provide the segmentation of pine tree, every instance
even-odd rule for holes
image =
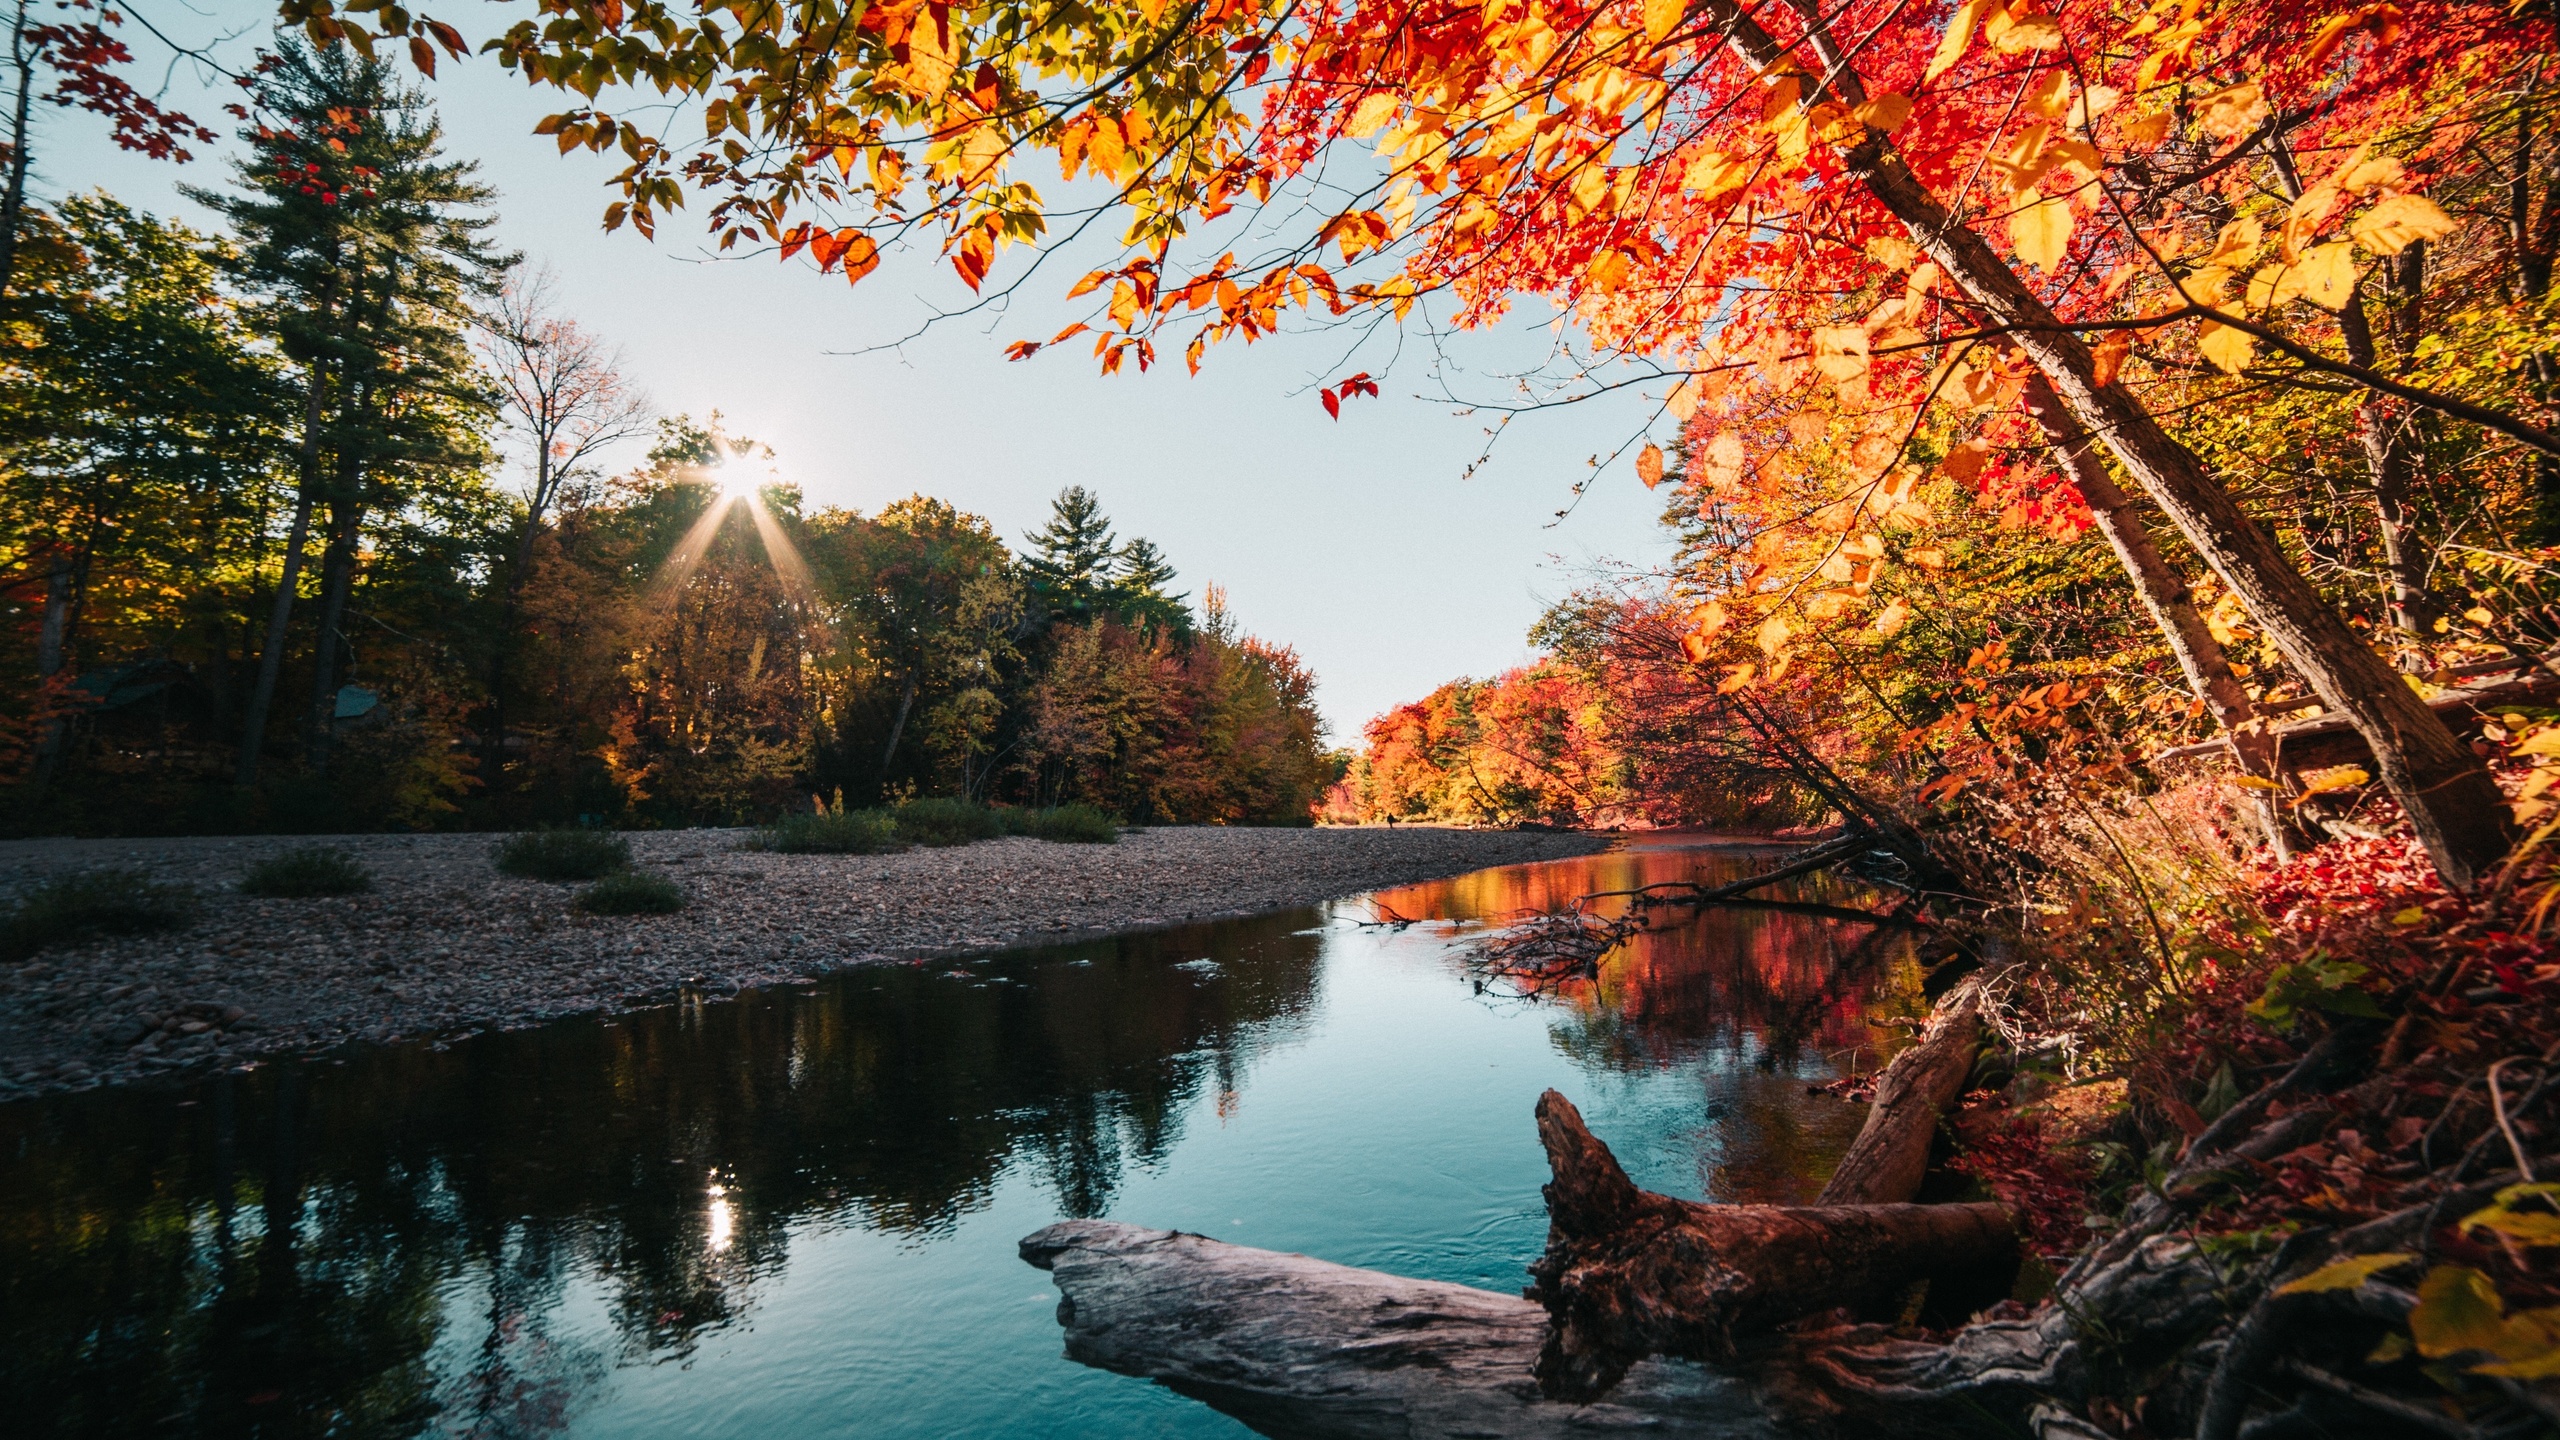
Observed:
[[[1125,621],[1139,628],[1166,630],[1180,637],[1190,634],[1194,621],[1184,595],[1171,592],[1169,588],[1177,572],[1152,542],[1143,538],[1132,538],[1120,547],[1114,560],[1112,606]]]
[[[442,159],[442,130],[420,91],[395,85],[389,67],[335,47],[317,54],[287,41],[254,78],[256,108],[236,190],[187,192],[229,218],[243,248],[237,277],[263,301],[259,315],[300,375],[303,401],[298,488],[257,675],[244,718],[238,782],[254,781],[316,508],[328,506],[311,735],[315,751],[327,732],[319,713],[336,684],[339,632],[366,515],[395,509],[401,487],[486,458],[477,422],[490,404],[466,342],[471,305],[512,261],[482,240],[494,191],[474,180],[475,164]]]
[[[1057,495],[1048,525],[1026,537],[1034,549],[1022,562],[1034,610],[1045,619],[1082,622],[1110,609],[1117,586],[1120,548],[1095,495],[1080,486],[1068,486]]]

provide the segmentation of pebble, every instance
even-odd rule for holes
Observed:
[[[316,1052],[350,1040],[440,1036],[468,1027],[518,1027],[546,1017],[662,1003],[685,991],[719,998],[750,984],[792,983],[850,965],[934,959],[1300,905],[1473,870],[1594,852],[1606,836],[1413,827],[1302,829],[1163,827],[1127,834],[1114,846],[1056,845],[1020,838],[886,856],[792,856],[738,850],[747,831],[633,832],[638,868],[677,872],[691,903],[676,916],[582,917],[569,908],[578,887],[499,876],[489,863],[496,835],[210,838],[0,841],[0,904],[49,876],[128,865],[198,889],[206,902],[194,926],[172,935],[120,937],[48,952],[0,972],[0,1103],[284,1052]],[[316,842],[352,850],[375,874],[376,890],[359,896],[298,900],[242,898],[232,884],[256,859]]]

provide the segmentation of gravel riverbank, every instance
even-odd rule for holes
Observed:
[[[577,887],[500,876],[489,863],[496,835],[0,841],[0,900],[55,875],[118,866],[197,888],[205,902],[186,930],[48,950],[0,972],[0,1100],[241,1062],[260,1053],[316,1050],[347,1041],[432,1036],[662,1001],[687,984],[721,992],[892,959],[955,954],[1288,907],[1482,868],[1589,853],[1609,843],[1601,836],[1412,828],[1306,829],[1163,828],[1125,836],[1115,845],[1063,845],[1018,838],[884,856],[782,855],[739,850],[742,830],[632,833],[637,866],[676,878],[691,901],[675,916],[586,917],[569,908]],[[231,888],[254,860],[317,842],[348,849],[374,873],[372,893],[327,899],[250,899]]]

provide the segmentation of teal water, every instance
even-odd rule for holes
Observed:
[[[1644,936],[1589,986],[1535,1003],[1478,991],[1456,951],[1486,920],[1581,894],[1667,878],[1728,879],[1769,863],[1767,851],[1658,841],[1607,855],[1482,873],[1315,908],[969,962],[875,969],[731,1000],[260,1068],[181,1089],[103,1092],[0,1107],[0,1412],[16,1435],[1194,1437],[1248,1435],[1235,1420],[1149,1384],[1064,1360],[1048,1277],[1017,1260],[1018,1237],[1061,1217],[1099,1215],[1393,1271],[1511,1291],[1543,1242],[1542,1159],[1529,1112],[1543,1088],[1562,1089],[1647,1187],[1702,1199],[1808,1198],[1853,1134],[1861,1111],[1806,1087],[1872,1061],[1870,1016],[1917,1011],[1910,966],[1891,939],[1784,911],[1719,911]]]

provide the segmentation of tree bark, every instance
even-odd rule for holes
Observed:
[[[1980,981],[1968,978],[1938,1005],[1920,1042],[1897,1055],[1879,1078],[1864,1126],[1815,1202],[1817,1206],[1901,1204],[1912,1201],[1920,1191],[1941,1119],[1963,1093],[1981,1047]]]
[[[2427,595],[2428,557],[2415,536],[2416,523],[2412,496],[2417,464],[2406,434],[2413,418],[2401,409],[2371,397],[2357,409],[2357,437],[2365,459],[2384,558],[2386,597],[2392,626],[2414,639],[2424,638],[2436,613]],[[2415,319],[2411,314],[2422,279],[2424,242],[2413,243],[2384,268],[2391,278],[2393,327],[2404,362]],[[2340,314],[2342,336],[2351,359],[2371,369],[2381,363],[2360,289]]]
[[[1316,1440],[1403,1440],[1407,1437],[1497,1436],[1528,1440],[1634,1432],[1712,1440],[1771,1440],[1788,1433],[1739,1377],[1675,1361],[1640,1361],[1600,1403],[1562,1403],[1543,1397],[1531,1375],[1548,1323],[1542,1308],[1517,1296],[1380,1273],[1183,1234],[1100,1220],[1070,1220],[1044,1228],[1021,1241],[1022,1259],[1051,1273],[1062,1296],[1057,1312],[1069,1358],[1094,1367],[1152,1379],[1234,1417],[1264,1435]]]
[[[280,674],[312,512],[320,486],[321,425],[325,411],[326,367],[316,354],[309,363],[298,494],[283,557],[282,568],[262,646],[258,674],[243,717],[242,738],[235,779],[244,790],[255,783],[268,718]],[[332,307],[332,292],[324,288],[320,303],[324,319]]]
[[[911,669],[905,681],[899,705],[881,763],[881,782],[884,787],[889,783],[890,765],[899,746],[918,688],[918,678]]]
[[[2222,647],[2193,603],[2191,586],[2168,564],[2127,495],[2113,481],[2091,445],[2086,431],[2069,415],[2039,372],[2030,379],[2025,398],[2058,460],[2069,474],[2176,660],[2191,690],[2215,717],[2244,775],[2276,781],[2275,748]],[[2273,793],[2252,791],[2252,809],[2277,858],[2290,858],[2296,836]]]
[[[1657,1353],[1704,1361],[1732,1355],[1738,1337],[1825,1310],[1896,1308],[1914,1283],[1925,1281],[2005,1296],[2020,1254],[2008,1212],[1996,1204],[1771,1206],[1701,1204],[1639,1190],[1564,1097],[1550,1090],[1537,1103],[1538,1126],[1555,1177],[1544,1189],[1550,1213],[1548,1249],[1531,1267],[1530,1297],[1543,1303],[1554,1322],[1536,1371],[1544,1390],[1559,1399],[1590,1399],[1608,1391],[1638,1358]]]
[[[313,691],[306,724],[305,745],[308,764],[316,767],[324,763],[330,746],[341,650],[344,646],[342,628],[350,594],[366,504],[360,496],[333,505],[333,522],[323,564],[322,607],[315,644]]]
[[[17,82],[11,123],[9,164],[5,193],[0,193],[0,300],[12,290],[19,234],[24,215],[25,181],[29,166],[30,116],[33,62],[26,46],[26,4],[21,0],[16,7],[11,30],[11,63]]]

